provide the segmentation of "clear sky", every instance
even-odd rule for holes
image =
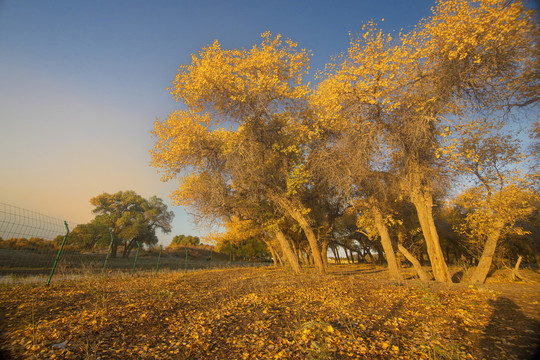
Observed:
[[[121,190],[133,190],[145,197],[156,195],[164,200],[175,213],[172,234],[158,235],[165,246],[175,234],[204,235],[209,229],[193,227],[185,208],[173,207],[168,195],[175,188],[175,183],[162,183],[156,169],[150,166],[149,150],[153,143],[150,133],[155,118],[161,119],[180,106],[167,91],[179,65],[190,62],[190,55],[216,39],[226,48],[248,48],[260,41],[260,34],[268,30],[273,34],[281,34],[313,52],[311,75],[324,67],[331,57],[347,49],[350,32],[359,34],[363,23],[372,19],[388,30],[411,27],[428,14],[435,1],[418,0],[294,1],[247,0],[243,1],[128,1],[112,0],[80,1],[0,0],[0,201],[77,223],[85,223],[93,218],[89,199],[104,192],[112,193]]]

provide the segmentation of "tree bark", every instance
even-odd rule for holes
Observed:
[[[337,252],[336,250],[336,246],[334,245],[332,246],[331,247],[334,257],[335,264],[336,263],[341,263],[339,256],[338,250]]]
[[[493,227],[493,229],[488,233],[486,244],[484,245],[484,249],[478,264],[473,273],[470,280],[471,284],[483,284],[488,274],[491,267],[494,254],[496,249],[497,243],[504,225],[502,222],[497,222]]]
[[[518,279],[519,275],[518,276],[519,267],[521,263],[523,257],[520,255],[513,270],[512,271],[511,277],[513,281],[516,281]]]
[[[450,274],[444,258],[440,244],[439,237],[435,225],[432,212],[433,202],[431,194],[427,194],[421,191],[415,191],[411,197],[411,199],[416,209],[419,220],[426,243],[428,254],[431,264],[434,276],[436,281],[448,283],[452,282]]]
[[[117,253],[118,243],[117,245],[114,241],[111,247],[111,258],[115,258],[117,257]]]
[[[266,243],[270,251],[273,261],[275,267],[279,266],[278,265],[277,253],[276,252],[272,246],[268,242]]]
[[[388,266],[390,278],[399,282],[403,280],[400,272],[398,267],[396,257],[392,245],[390,236],[386,225],[379,210],[376,208],[372,208],[372,214],[375,221],[375,225],[380,236],[383,249],[386,255]]]
[[[376,242],[375,241],[374,246],[378,254],[377,260],[376,264],[381,265],[386,261],[384,253],[384,250],[380,242]]]
[[[347,259],[347,263],[350,264],[350,258],[347,250],[349,249],[344,248],[344,251]]]
[[[326,269],[322,260],[321,252],[315,235],[312,228],[309,224],[307,220],[302,214],[297,211],[291,211],[291,215],[298,223],[303,230],[306,237],[310,246],[311,251],[316,269],[321,273],[325,273]]]
[[[305,216],[301,212],[297,211],[291,202],[285,198],[272,194],[270,196],[274,203],[280,207],[287,214],[291,217],[299,224],[303,231],[307,239],[311,249],[311,251],[316,269],[321,273],[325,273],[326,269],[322,260],[321,252],[315,235],[311,226]]]
[[[275,234],[278,241],[279,242],[285,257],[289,263],[293,272],[298,273],[300,273],[300,265],[298,261],[298,257],[294,254],[288,240],[286,239],[284,234],[279,230],[278,229]]]
[[[418,276],[419,276],[420,280],[425,282],[429,281],[429,277],[427,273],[423,270],[419,261],[406,249],[400,244],[398,244],[398,249],[413,266]]]
[[[325,266],[326,269],[328,265],[328,255],[327,257],[329,241],[326,237],[325,239],[322,243],[322,249],[321,254],[324,266]]]
[[[371,263],[375,263],[375,260],[372,253],[371,252],[369,248],[365,248],[365,252],[364,257],[364,259],[367,254],[370,257],[371,261]]]

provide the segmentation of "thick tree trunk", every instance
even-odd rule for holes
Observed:
[[[392,245],[390,236],[386,225],[379,210],[373,207],[372,213],[375,223],[375,225],[380,236],[383,249],[386,255],[388,266],[390,278],[399,282],[403,280],[400,272],[398,267],[396,257]]]
[[[325,273],[326,269],[323,262],[320,249],[315,235],[312,228],[309,224],[305,217],[300,213],[296,211],[292,211],[291,215],[299,224],[301,228],[302,228],[310,246],[311,251],[316,269],[321,273]]]
[[[305,216],[300,212],[296,210],[290,201],[282,197],[271,195],[273,201],[286,213],[295,220],[299,224],[303,231],[307,239],[310,246],[314,261],[315,266],[317,270],[321,273],[325,273],[326,269],[323,262],[320,249],[315,235],[311,226]]]
[[[293,254],[297,257],[298,261],[301,261],[301,253],[296,244],[293,240],[290,244],[292,247]]]
[[[426,243],[428,254],[431,264],[434,276],[436,281],[448,283],[452,282],[450,274],[444,258],[440,244],[439,237],[435,225],[432,212],[433,202],[432,198],[430,194],[426,194],[417,190],[411,199],[416,209],[419,220]]]
[[[117,256],[118,243],[117,245],[114,241],[113,244],[111,246],[111,255],[110,253],[111,258],[116,258]]]
[[[285,236],[282,232],[278,230],[275,234],[278,241],[279,242],[283,252],[284,256],[287,260],[290,265],[293,272],[298,273],[300,272],[300,265],[298,261],[298,258],[293,252],[289,242],[285,237]]]
[[[486,244],[484,245],[484,249],[478,264],[473,273],[470,280],[471,284],[483,284],[488,274],[491,267],[497,244],[499,238],[504,224],[499,222],[494,225],[492,230],[488,233]]]
[[[323,263],[325,267],[325,269],[328,265],[328,255],[327,257],[328,250],[328,246],[329,242],[327,238],[325,238],[325,239],[322,243],[321,255],[322,257]]]
[[[379,265],[383,265],[386,260],[384,255],[384,251],[382,247],[380,242],[375,242],[374,245],[378,254],[377,261],[376,263]]]
[[[419,261],[406,249],[400,244],[398,244],[398,249],[413,266],[418,276],[419,276],[420,280],[425,282],[429,281],[429,277],[427,273],[423,270]]]

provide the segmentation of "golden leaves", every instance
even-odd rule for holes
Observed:
[[[265,268],[261,269],[236,269],[153,276],[79,279],[75,282],[59,283],[50,288],[27,285],[4,285],[0,294],[0,310],[4,320],[2,348],[21,358],[80,358],[84,357],[119,358],[129,357],[170,359],[185,358],[211,359],[215,358],[286,359],[326,357],[352,359],[367,356],[378,358],[428,358],[435,345],[445,348],[459,348],[459,358],[479,357],[479,339],[475,334],[485,327],[493,310],[488,301],[493,295],[468,289],[435,290],[425,287],[395,286],[360,275],[341,275],[334,273],[324,279],[309,273],[293,276],[286,271]],[[373,268],[355,267],[349,271],[358,274]],[[35,322],[30,324],[33,297]],[[51,347],[67,340],[64,349]],[[163,297],[164,290],[171,294]]]

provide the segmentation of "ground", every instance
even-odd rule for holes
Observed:
[[[368,265],[332,265],[327,275],[317,275],[312,268],[297,276],[286,270],[269,267],[151,274],[98,276],[55,282],[48,287],[38,284],[5,284],[0,286],[1,349],[13,359],[331,359],[531,359],[540,340],[540,284],[538,272],[532,271],[525,274],[534,282],[510,282],[506,278],[477,288],[461,284],[422,283],[415,280],[407,280],[401,284],[388,281],[386,269]]]

